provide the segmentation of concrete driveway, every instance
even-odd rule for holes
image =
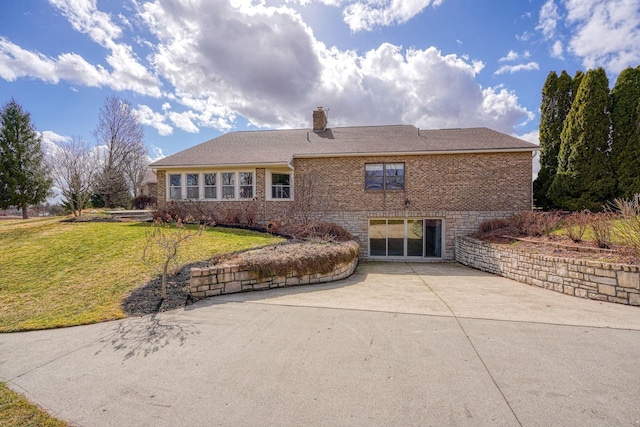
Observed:
[[[185,309],[153,316],[66,329],[0,335],[0,379],[59,417],[79,426],[255,426],[261,425],[368,426],[441,426],[445,425],[566,426],[640,425],[640,308],[584,300],[529,286],[450,263],[440,264],[364,263],[350,279],[336,283],[224,296],[202,301]]]

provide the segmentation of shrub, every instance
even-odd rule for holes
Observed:
[[[312,240],[305,242],[286,243],[244,252],[219,256],[211,260],[211,264],[233,264],[253,271],[257,276],[258,280],[273,276],[284,276],[293,272],[299,275],[311,274],[315,273],[324,274],[333,270],[339,265],[351,262],[359,256],[359,246],[355,241],[339,242],[331,242]]]
[[[640,257],[640,194],[636,194],[632,199],[616,199],[610,209],[619,214],[621,218],[617,225],[616,231],[621,243],[631,248],[635,255]]]
[[[185,201],[173,201],[169,202],[162,208],[157,210],[154,215],[154,219],[160,219],[166,222],[176,222],[180,220],[185,223],[196,223],[206,225],[216,225],[216,214],[215,210],[205,203],[195,200],[187,200]]]
[[[305,240],[316,239],[326,241],[331,241],[342,242],[352,240],[353,236],[341,226],[333,223],[325,222],[311,222],[307,224],[302,224],[296,223],[292,224],[288,224],[280,228],[282,234],[284,234],[299,240]]]
[[[145,209],[150,206],[154,206],[156,203],[156,197],[145,195],[138,195],[132,199],[131,203],[134,209]]]
[[[564,228],[563,231],[565,235],[575,242],[581,242],[591,219],[591,212],[585,209],[581,211],[573,212],[565,217],[563,224]]]
[[[560,221],[560,215],[556,212],[527,212],[518,213],[506,218],[501,218],[488,220],[481,223],[478,228],[477,235],[486,235],[535,236],[548,235],[557,228]]]
[[[610,212],[593,213],[590,217],[589,225],[593,233],[595,243],[601,248],[611,248],[611,235],[613,218]]]

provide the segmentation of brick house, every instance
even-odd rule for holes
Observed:
[[[282,221],[293,217],[308,216],[340,224],[359,240],[363,259],[437,260],[454,258],[454,240],[456,236],[470,234],[483,220],[501,217],[532,209],[532,156],[538,146],[487,128],[421,130],[409,125],[328,128],[326,112],[320,106],[313,114],[313,129],[231,132],[154,162],[150,167],[156,171],[158,181],[157,192],[159,209],[172,201],[191,199],[221,210],[251,213],[257,222]]]

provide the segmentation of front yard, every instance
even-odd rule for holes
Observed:
[[[56,219],[0,221],[0,332],[8,332],[71,326],[125,318],[122,303],[131,292],[153,278],[155,273],[152,267],[144,263],[141,258],[150,227],[147,223],[89,222],[66,223]],[[283,240],[270,235],[248,231],[220,228],[212,228],[204,231],[200,236],[187,242],[181,250],[180,263],[185,264],[209,259],[215,255],[275,243]]]

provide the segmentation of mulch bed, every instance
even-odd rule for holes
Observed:
[[[190,272],[192,267],[204,267],[210,264],[207,262],[197,262],[186,265],[180,269],[176,275],[171,275],[167,280],[167,299],[163,300],[160,297],[162,278],[158,276],[132,292],[124,301],[122,305],[123,311],[129,316],[140,316],[157,313],[184,307],[194,302],[185,289],[189,285],[190,277]]]

